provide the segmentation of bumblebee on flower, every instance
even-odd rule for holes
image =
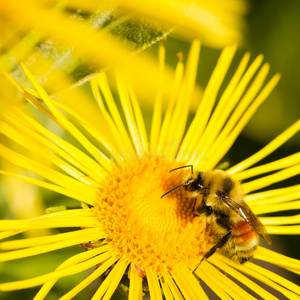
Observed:
[[[147,284],[152,299],[208,299],[201,285],[203,281],[222,299],[253,299],[252,295],[230,279],[228,274],[265,299],[277,299],[273,295],[242,274],[256,278],[291,299],[300,295],[299,286],[249,261],[241,264],[233,260],[244,262],[252,257],[274,263],[296,273],[300,270],[300,262],[257,245],[257,233],[270,242],[269,234],[286,233],[299,233],[298,226],[283,226],[300,223],[298,216],[259,218],[265,213],[282,203],[289,203],[298,199],[299,185],[261,192],[260,189],[299,173],[299,153],[259,167],[252,166],[274,151],[300,130],[299,120],[258,152],[238,164],[220,171],[216,171],[223,158],[258,107],[268,96],[278,81],[280,75],[275,75],[265,84],[270,65],[262,64],[262,56],[258,56],[249,66],[250,54],[244,56],[222,95],[217,95],[236,51],[234,46],[225,48],[204,92],[191,125],[187,125],[193,88],[195,84],[200,47],[200,42],[196,40],[192,43],[185,70],[180,59],[176,69],[172,96],[164,114],[162,113],[160,87],[154,105],[150,136],[130,78],[124,70],[117,71],[116,79],[121,109],[116,104],[104,72],[91,79],[91,88],[99,110],[90,110],[88,101],[69,103],[51,98],[24,65],[23,70],[35,89],[23,87],[11,79],[27,101],[69,133],[81,144],[82,150],[51,132],[17,107],[2,121],[1,132],[25,148],[38,154],[53,165],[53,168],[36,162],[2,144],[0,152],[4,158],[39,175],[45,180],[0,171],[5,174],[75,199],[84,204],[82,208],[58,211],[28,220],[0,220],[1,238],[12,237],[18,233],[37,228],[79,228],[68,232],[28,239],[11,239],[0,244],[2,250],[11,250],[0,254],[0,261],[8,261],[32,256],[75,245],[82,245],[79,253],[66,260],[50,273],[19,281],[0,284],[0,290],[7,291],[43,285],[34,299],[44,299],[59,279],[93,268],[91,273],[64,295],[61,299],[71,299],[101,276],[104,281],[96,288],[92,299],[110,299],[124,277],[130,278],[126,291],[129,299],[141,299],[146,291],[142,286]],[[244,248],[250,240],[251,248],[241,259],[242,249],[238,249],[240,237]],[[217,199],[221,200],[224,206],[218,209],[211,203]],[[128,161],[121,155],[129,152],[136,154]],[[163,156],[166,150],[173,152],[176,156]],[[194,173],[188,168],[175,169],[192,164]],[[229,217],[234,213],[238,221],[234,223]],[[229,207],[224,217],[221,213],[225,207]],[[165,64],[161,53],[160,64]],[[256,176],[260,178],[242,182]],[[242,239],[248,234],[252,239]],[[108,151],[101,151],[99,145]],[[235,249],[233,256],[230,249]]]

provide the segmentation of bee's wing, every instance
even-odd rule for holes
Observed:
[[[258,217],[254,214],[247,204],[244,202],[242,206],[240,208],[245,214],[247,217],[247,218],[255,231],[259,234],[266,240],[269,245],[272,243],[271,239],[265,227],[261,222]],[[245,210],[246,212],[243,211]]]
[[[267,242],[270,245],[272,242],[270,237],[265,227],[261,222],[258,217],[254,214],[248,205],[243,201],[240,204],[230,198],[227,198],[223,200],[227,205],[235,211],[252,227],[254,231],[261,235]]]

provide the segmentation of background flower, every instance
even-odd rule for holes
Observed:
[[[169,1],[143,1],[143,5],[138,1],[132,0],[124,2],[118,1],[35,1],[14,0],[2,4],[0,17],[2,28],[2,53],[0,61],[0,69],[20,75],[17,68],[21,61],[26,61],[48,89],[52,92],[59,91],[73,83],[90,76],[98,70],[106,68],[125,60],[132,52],[140,51],[161,39],[172,31],[183,32],[186,39],[188,31],[190,37],[201,37],[202,42],[208,45],[220,48],[226,45],[240,41],[242,37],[242,29],[244,25],[243,16],[246,10],[246,5],[243,0],[233,1],[187,1],[183,0]],[[132,67],[136,68],[136,72],[142,72],[146,67],[148,71],[144,76],[150,83],[151,77],[147,75],[153,67],[151,57],[141,57]],[[66,73],[70,78],[64,79]]]

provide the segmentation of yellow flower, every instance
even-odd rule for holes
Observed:
[[[92,0],[62,1],[11,0],[0,2],[0,44],[1,48],[0,63],[0,70],[20,75],[23,80],[19,67],[20,62],[26,62],[37,77],[42,81],[45,88],[52,93],[62,90],[79,81],[84,80],[99,70],[115,65],[127,59],[132,53],[145,48],[163,38],[174,29],[177,34],[190,39],[190,35],[200,37],[202,42],[210,46],[219,48],[238,42],[242,39],[242,32],[245,26],[243,17],[247,9],[245,0],[227,1],[215,0],[211,1],[161,0],[157,1],[147,0],[142,2],[133,0],[123,1],[96,1]],[[153,59],[149,56],[140,56],[135,65],[136,72],[140,73],[146,68],[144,76],[149,82],[152,77],[147,75],[153,69]],[[65,74],[69,75],[68,81],[64,78]],[[135,23],[135,17],[140,19]]]
[[[149,137],[143,115],[131,84],[131,75],[123,69],[117,70],[116,77],[119,97],[113,97],[105,74],[101,73],[91,80],[91,87],[98,109],[88,101],[73,101],[51,98],[25,66],[23,69],[35,89],[20,86],[11,78],[27,101],[60,126],[77,141],[78,147],[51,132],[17,107],[1,122],[1,132],[25,148],[51,163],[51,167],[26,157],[21,151],[17,153],[4,145],[0,145],[0,154],[8,160],[39,175],[43,180],[2,171],[0,172],[83,202],[81,209],[59,210],[28,220],[0,220],[1,238],[12,238],[1,243],[0,262],[9,261],[33,256],[76,245],[80,245],[89,251],[82,251],[66,260],[50,273],[19,281],[0,284],[1,292],[43,285],[34,299],[44,299],[58,279],[94,268],[92,272],[60,299],[72,299],[98,277],[102,277],[103,281],[97,289],[92,299],[110,299],[122,279],[129,278],[128,299],[141,299],[145,291],[143,287],[147,282],[151,299],[208,299],[203,287],[203,282],[222,299],[254,299],[249,290],[265,299],[277,299],[271,293],[259,285],[257,281],[264,283],[288,298],[295,299],[300,296],[300,287],[278,275],[251,262],[239,264],[228,258],[218,251],[209,258],[201,261],[203,257],[216,243],[217,236],[207,225],[205,216],[194,216],[194,199],[187,197],[183,189],[178,188],[161,199],[162,194],[183,183],[190,170],[184,169],[169,173],[172,169],[189,164],[199,171],[213,170],[217,167],[253,114],[270,93],[280,77],[276,75],[264,84],[269,70],[269,64],[262,64],[262,56],[258,56],[248,67],[250,55],[245,55],[222,94],[218,96],[236,49],[232,46],[224,49],[210,79],[191,124],[187,126],[192,94],[195,83],[200,47],[199,41],[195,40],[192,45],[185,69],[181,60],[177,64],[171,99],[163,119],[161,107],[161,97],[162,85],[158,87]],[[300,130],[300,125],[298,121],[258,152],[240,163],[225,170],[234,180],[248,180],[241,184],[245,194],[244,199],[256,215],[299,208],[299,185],[276,189],[259,190],[274,183],[299,174],[299,153],[264,165],[251,167],[274,151]],[[299,214],[285,217],[265,217],[260,219],[270,234],[300,234]],[[300,269],[299,261],[259,246],[254,257],[299,274]],[[71,231],[37,238],[13,239],[14,235],[30,230],[45,228],[71,228]],[[160,47],[160,71],[159,78],[163,78],[164,66],[164,48]],[[247,290],[239,286],[236,281],[246,286]],[[252,282],[245,274],[257,280]]]

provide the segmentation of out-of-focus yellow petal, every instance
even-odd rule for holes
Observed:
[[[247,10],[246,0],[225,1],[215,0],[209,2],[205,1],[179,0],[172,1],[164,0],[148,0],[141,2],[135,0],[121,1],[86,1],[80,0],[58,1],[11,0],[2,3],[0,14],[0,35],[2,39],[0,46],[4,50],[0,58],[0,70],[8,72],[14,72],[20,79],[24,79],[18,66],[22,61],[29,65],[31,69],[51,93],[62,89],[87,78],[99,70],[117,64],[131,56],[132,51],[141,50],[164,37],[175,27],[175,33],[185,39],[198,36],[202,43],[214,47],[220,48],[233,43],[238,43],[242,38],[242,32],[245,26],[243,16]],[[144,79],[154,81],[150,72],[156,73],[153,67],[153,60],[146,55],[131,63],[136,72],[144,74]],[[130,32],[131,23],[125,23],[138,16],[139,20]],[[128,31],[128,37],[118,27],[123,22]]]

